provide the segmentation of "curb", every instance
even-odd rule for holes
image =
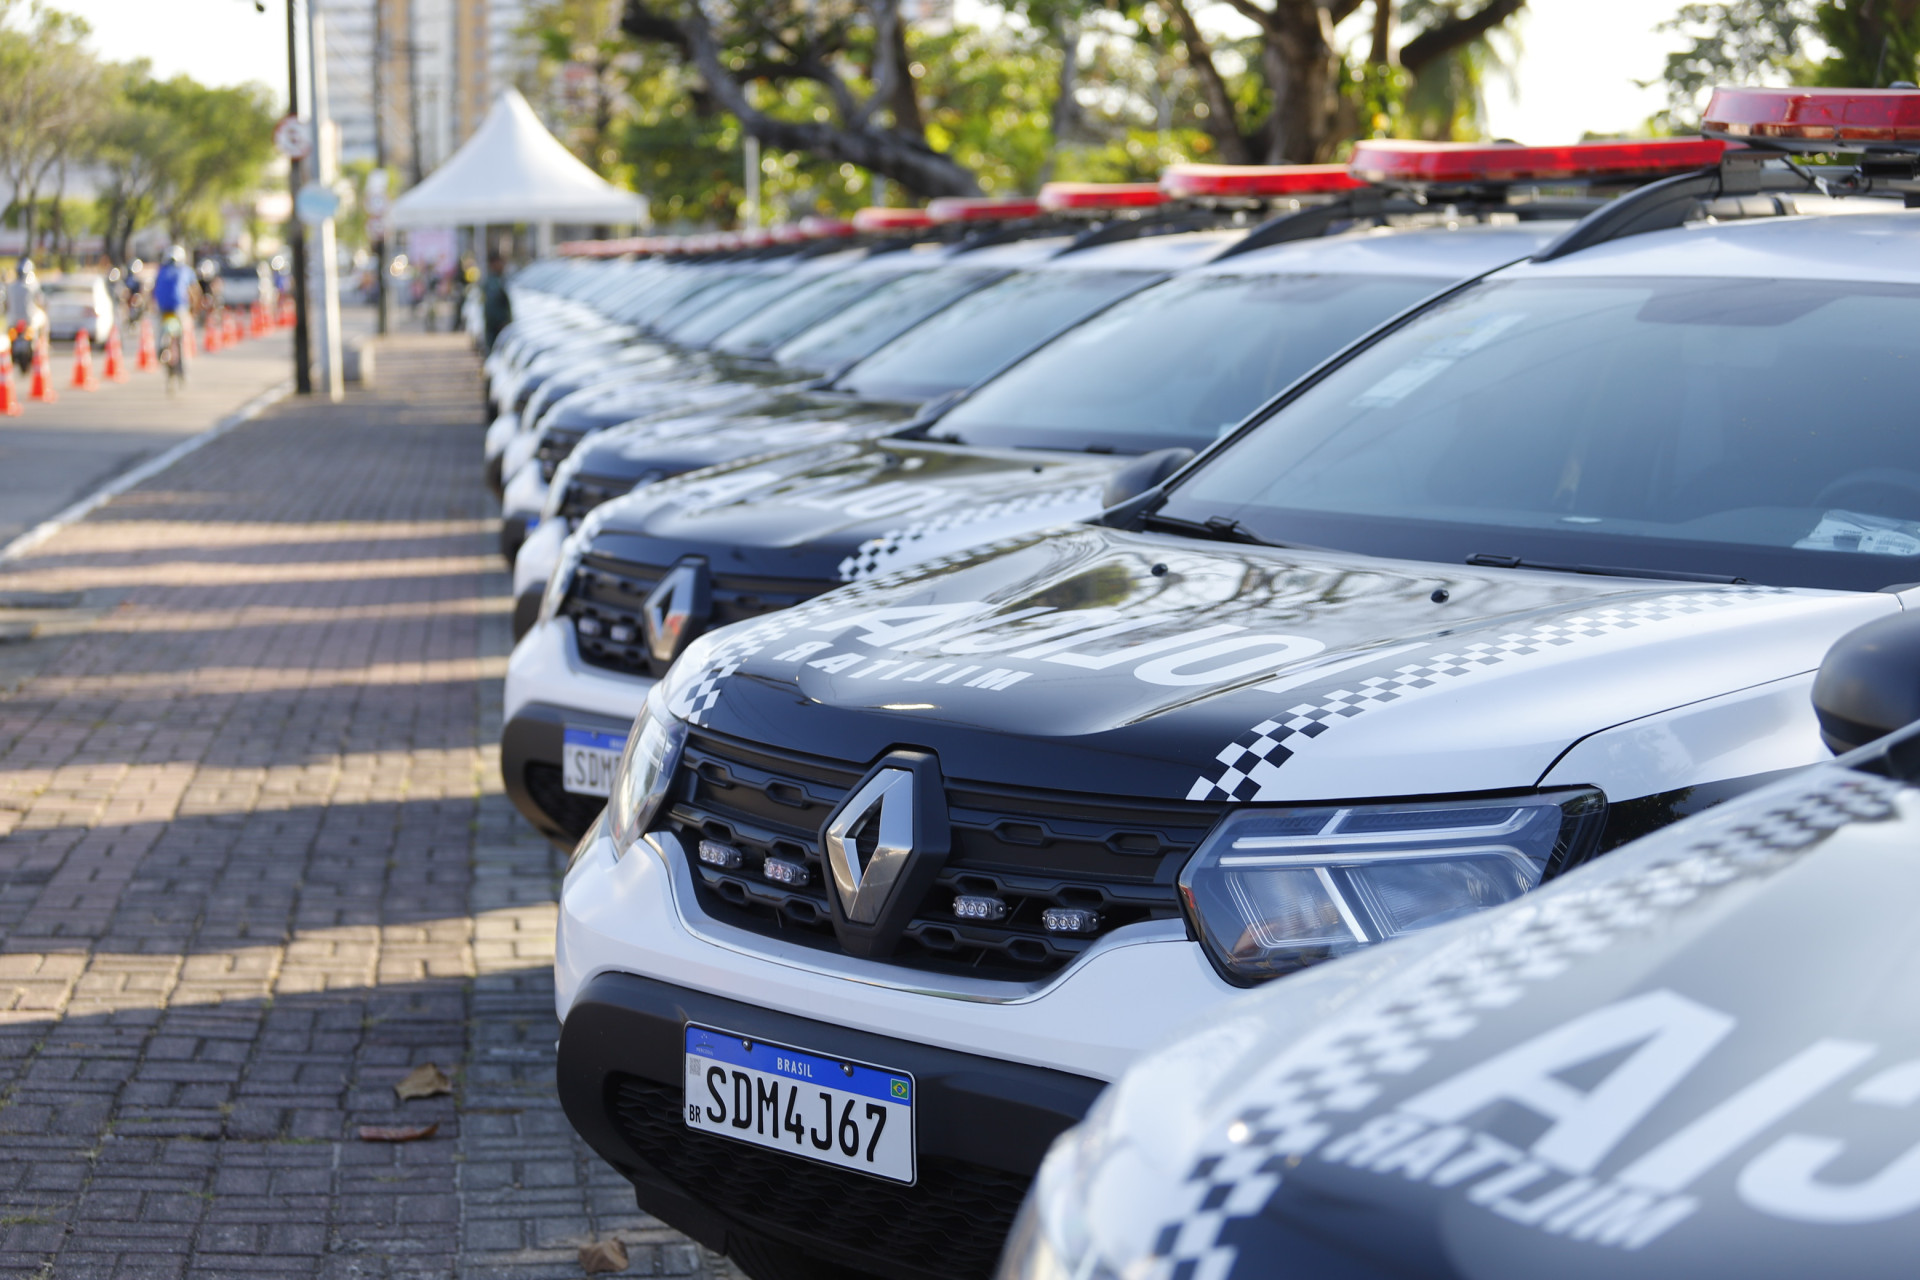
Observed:
[[[292,380],[286,380],[261,393],[209,428],[180,442],[120,475],[46,520],[16,537],[0,549],[0,565],[17,559],[52,537],[66,527],[81,520],[113,498],[164,471],[176,462],[256,417],[292,393]]]

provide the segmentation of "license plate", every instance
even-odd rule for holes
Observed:
[[[686,1124],[690,1128],[910,1185],[915,1181],[914,1079],[909,1073],[853,1062],[690,1024],[686,1028]]]
[[[563,753],[563,789],[569,793],[605,797],[610,796],[612,783],[624,749],[625,736],[569,726],[564,730]]]

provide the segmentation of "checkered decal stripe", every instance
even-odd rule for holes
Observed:
[[[1316,700],[1294,706],[1281,716],[1261,721],[1215,756],[1226,769],[1216,778],[1200,777],[1189,791],[1188,800],[1258,800],[1278,770],[1308,743],[1340,722],[1453,680],[1512,660],[1651,625],[1749,603],[1781,594],[1776,588],[1739,588],[1663,595],[1615,605],[1450,650],[1401,667],[1389,675],[1372,677],[1333,689]]]
[[[1845,825],[1892,819],[1900,784],[1836,769],[1778,804],[1633,870],[1573,891],[1550,891],[1497,914],[1456,944],[1432,955],[1398,981],[1389,980],[1351,1012],[1317,1028],[1285,1053],[1246,1092],[1249,1102],[1225,1132],[1209,1141],[1179,1191],[1180,1213],[1156,1233],[1151,1267],[1138,1273],[1159,1280],[1225,1280],[1238,1254],[1220,1238],[1228,1221],[1261,1213],[1290,1168],[1330,1136],[1335,1118],[1375,1103],[1387,1083],[1423,1066],[1435,1044],[1459,1038],[1475,1028],[1483,1011],[1512,1005],[1534,984],[1549,981],[1625,936],[1653,929],[1691,903],[1735,882],[1764,879],[1787,867]]]
[[[855,582],[899,566],[899,557],[915,543],[940,533],[1065,506],[1098,509],[1103,491],[1102,486],[1090,485],[1048,491],[1005,501],[982,504],[953,511],[881,535],[862,544],[837,567],[842,581]]]

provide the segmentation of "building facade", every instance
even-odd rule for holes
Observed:
[[[331,114],[341,130],[342,161],[385,161],[408,185],[430,172],[476,131],[499,91],[515,83],[522,69],[523,45],[520,32],[530,0],[308,0],[324,21],[324,45]]]

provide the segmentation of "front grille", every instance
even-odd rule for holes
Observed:
[[[701,1202],[729,1212],[748,1225],[763,1224],[779,1234],[832,1247],[851,1247],[933,1274],[967,1280],[989,1278],[1031,1178],[954,1159],[922,1155],[911,1187],[687,1129],[682,1118],[683,1090],[632,1076],[616,1075],[609,1082],[609,1107],[626,1140],[641,1158]]]
[[[656,678],[664,674],[667,664],[654,662],[645,646],[642,616],[645,600],[670,568],[643,566],[589,553],[577,569],[559,613],[573,621],[581,659],[591,665],[630,674]],[[831,588],[836,584],[717,575],[711,580],[709,628],[757,617],[796,605]]]
[[[1058,971],[1112,930],[1141,921],[1181,917],[1175,881],[1180,868],[1221,812],[1218,805],[1154,803],[950,781],[946,787],[953,847],[945,867],[916,910],[889,962],[917,968],[1023,982]],[[820,838],[827,819],[865,773],[857,767],[729,740],[703,731],[690,739],[671,792],[666,822],[689,855],[703,909],[727,923],[814,947],[838,951],[826,889],[828,874]],[[1086,909],[1098,917],[1092,929],[1076,934],[1048,931],[1041,917],[1049,908]],[[954,901],[962,894],[997,900],[1005,909],[997,920],[960,919]],[[726,870],[697,859],[701,839],[729,844],[742,852],[741,866]],[[802,884],[785,867],[785,883],[767,878],[767,859],[807,869]]]
[[[551,483],[560,464],[565,460],[584,437],[585,432],[551,427],[546,427],[543,431],[534,456],[539,463],[542,480]]]
[[[635,480],[616,477],[595,476],[577,472],[572,478],[563,493],[558,514],[572,525],[603,503],[630,492],[637,485]]]
[[[563,772],[559,766],[537,762],[529,762],[524,766],[523,779],[528,795],[543,813],[547,814],[568,838],[577,841],[598,817],[605,804],[604,798],[573,793],[566,790],[563,784]]]

